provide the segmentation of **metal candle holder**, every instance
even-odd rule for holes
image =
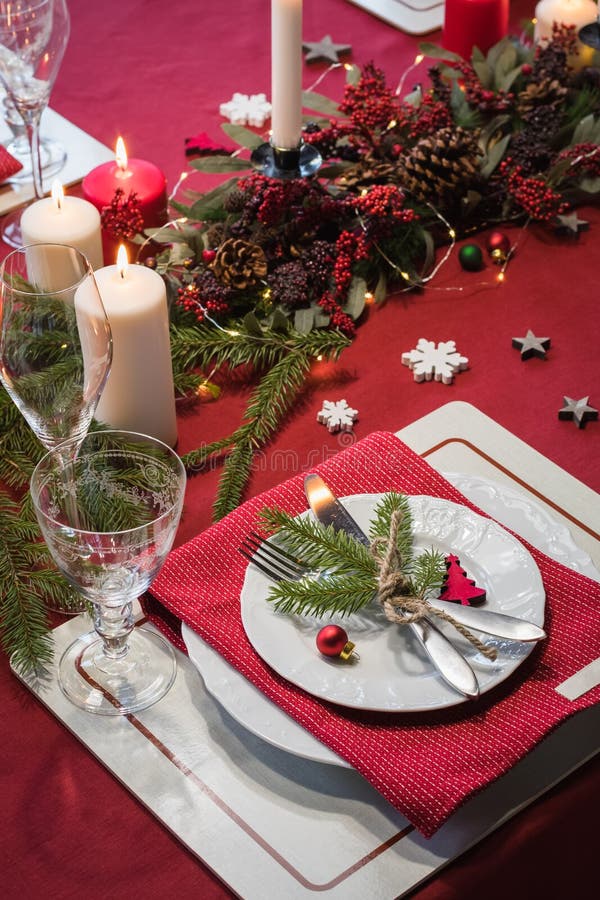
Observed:
[[[579,40],[584,44],[598,50],[600,49],[600,20],[582,27],[578,33]]]
[[[297,148],[278,148],[267,142],[260,145],[251,153],[251,162],[255,169],[268,177],[285,180],[299,178],[307,178],[315,174],[319,169],[322,163],[322,157],[314,147],[301,141]]]

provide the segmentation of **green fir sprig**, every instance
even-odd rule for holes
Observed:
[[[397,545],[403,562],[402,571],[407,579],[407,589],[414,597],[423,598],[441,587],[445,571],[444,554],[429,548],[416,557],[413,552],[412,523],[408,497],[391,491],[376,505],[369,531],[369,539],[374,543],[373,550],[343,531],[335,530],[333,526],[325,526],[307,517],[294,517],[277,508],[265,508],[261,514],[261,524],[264,529],[277,535],[277,543],[306,567],[308,574],[298,580],[281,580],[270,588],[268,599],[277,610],[285,614],[322,617],[336,615],[345,616],[356,612],[370,603],[377,592],[379,567],[378,562],[377,541],[388,539],[392,514],[398,510],[401,516],[397,539]]]

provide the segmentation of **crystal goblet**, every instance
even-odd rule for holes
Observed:
[[[64,55],[70,32],[70,19],[66,0],[0,0],[0,80],[12,105],[22,118],[29,142],[32,164],[33,185],[36,199],[44,196],[40,150],[39,133],[41,115],[46,107]],[[4,218],[2,229],[2,239],[11,246],[18,247],[23,243],[20,230],[20,212]]]
[[[94,632],[79,638],[68,647],[59,662],[59,683],[65,695],[77,706],[99,715],[121,715],[141,710],[157,702],[170,688],[176,675],[173,649],[159,634],[142,627],[134,627],[133,602],[147,589],[161,567],[173,543],[182,508],[186,479],[183,463],[172,449],[155,439],[130,432],[102,431],[89,434],[82,441],[55,448],[39,462],[31,478],[31,494],[38,521],[52,556],[62,573],[93,607]]]

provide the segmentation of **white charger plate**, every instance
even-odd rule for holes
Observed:
[[[252,733],[280,749],[316,762],[350,767],[348,763],[339,757],[269,700],[264,694],[235,669],[215,650],[187,626],[183,624],[182,633],[190,658],[202,676],[207,689],[229,714]],[[513,488],[478,476],[450,473],[444,476],[473,502],[551,557],[577,571],[600,581],[600,575],[588,555],[576,546],[567,528],[559,522],[539,504]]]

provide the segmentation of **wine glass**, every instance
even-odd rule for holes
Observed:
[[[147,589],[161,567],[173,542],[182,508],[186,479],[183,463],[170,447],[151,437],[124,431],[100,431],[88,434],[81,442],[71,441],[50,451],[35,467],[30,486],[35,511],[48,548],[62,573],[93,607],[94,631],[75,640],[65,651],[59,663],[58,681],[63,692],[76,706],[98,715],[121,715],[135,712],[156,703],[170,688],[175,678],[175,658],[171,646],[156,632],[134,626],[133,602]]]
[[[23,120],[30,146],[34,191],[37,199],[44,196],[39,136],[39,128],[42,112],[46,108],[68,41],[70,29],[70,21],[66,0],[0,0],[0,78],[8,98]],[[19,225],[19,212],[5,218],[2,233],[3,240],[11,246],[19,247],[22,243]]]
[[[75,248],[57,244],[35,244],[10,252],[0,267],[0,380],[42,444],[49,450],[69,438],[82,439],[87,432],[110,369],[112,354],[112,341],[110,327],[91,267],[85,256]]]
[[[33,175],[32,160],[26,128],[22,118],[18,112],[9,96],[5,94],[2,100],[4,120],[12,133],[12,138],[4,145],[7,152],[21,164],[22,168],[8,179],[11,184],[21,185],[26,182],[32,181]],[[43,179],[47,184],[50,178],[57,175],[65,166],[67,159],[67,153],[64,146],[59,142],[40,133],[39,143],[40,149],[40,162]]]
[[[90,264],[82,253],[67,245],[37,244],[10,252],[0,267],[0,381],[44,447],[49,450],[68,439],[81,440],[88,430],[110,369],[112,354],[111,330]],[[61,605],[56,600],[48,607],[62,613],[73,614],[81,612],[86,606],[76,598]]]

